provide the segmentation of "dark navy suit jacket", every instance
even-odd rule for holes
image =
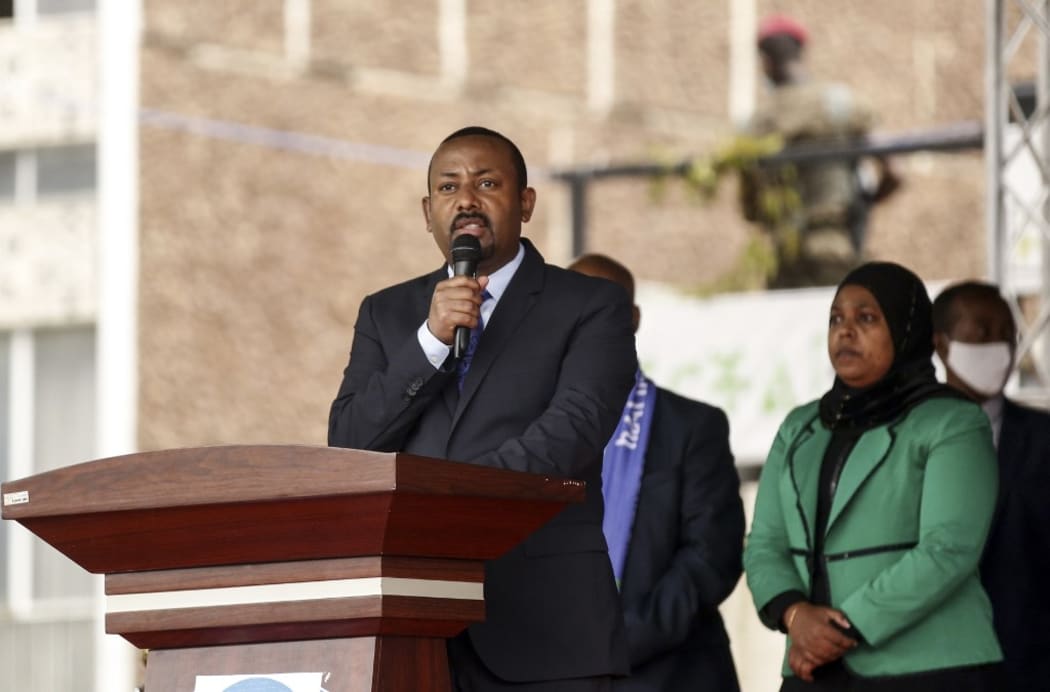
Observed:
[[[742,573],[742,555],[745,523],[738,476],[730,449],[728,420],[722,410],[658,388],[637,509],[623,575],[622,598],[632,666],[631,677],[613,683],[616,690],[671,692],[702,689],[712,692],[731,692],[739,688],[719,605],[730,594]]]
[[[487,564],[485,584],[486,621],[470,628],[471,640],[483,663],[497,676],[512,683],[627,673],[622,615],[601,526],[603,506],[600,474],[604,445],[613,432],[634,379],[637,366],[629,300],[624,290],[612,283],[548,265],[524,238],[525,257],[487,322],[460,393],[456,391],[454,368],[449,361],[439,370],[428,362],[417,340],[417,330],[427,317],[434,286],[448,275],[445,268],[366,297],[357,318],[348,368],[330,413],[329,445],[380,451],[399,451],[499,468],[575,478],[588,482],[586,502],[570,506],[503,557]]]
[[[1004,406],[998,453],[1000,475],[999,494],[996,511],[981,563],[982,580],[992,602],[995,628],[1004,652],[1008,684],[1003,690],[1050,690],[1050,599],[1047,594],[1050,583],[1050,413],[1027,408],[1006,399]]]

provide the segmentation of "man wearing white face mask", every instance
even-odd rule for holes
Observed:
[[[934,341],[936,352],[946,367],[947,382],[980,403],[991,421],[1000,466],[1000,486],[997,506],[980,567],[982,582],[992,602],[995,628],[1004,652],[1008,684],[1005,690],[1046,690],[1050,682],[1050,602],[1045,589],[1050,580],[1050,413],[1022,406],[1004,397],[1003,389],[1014,362],[1017,329],[1011,311],[995,285],[973,281],[950,285],[938,296],[933,305]]]

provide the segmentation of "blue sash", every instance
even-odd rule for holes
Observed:
[[[618,589],[621,583],[636,510],[656,395],[656,386],[638,370],[635,384],[630,393],[618,426],[604,451],[602,475],[602,487],[605,504],[603,527]]]

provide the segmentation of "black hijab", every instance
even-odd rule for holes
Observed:
[[[889,370],[878,382],[861,389],[849,387],[836,376],[832,387],[820,400],[820,416],[823,423],[833,430],[865,430],[897,420],[913,407],[929,398],[942,397],[965,398],[959,391],[937,382],[932,361],[933,348],[932,306],[924,285],[914,273],[900,265],[888,262],[870,262],[853,269],[840,283],[836,293],[849,284],[866,288],[879,304],[888,325],[894,349],[894,358]]]

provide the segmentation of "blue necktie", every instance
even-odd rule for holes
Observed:
[[[460,392],[462,389],[466,374],[470,367],[473,356],[475,352],[482,332],[484,328],[484,318],[479,314],[479,318],[477,326],[471,330],[466,350],[462,357],[457,365],[457,387]],[[482,295],[483,300],[481,304],[493,297],[486,289]]]

